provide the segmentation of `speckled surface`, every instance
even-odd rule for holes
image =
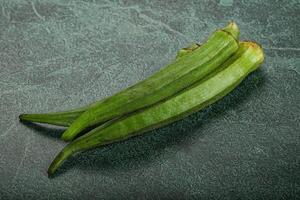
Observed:
[[[293,199],[300,198],[300,70],[300,0],[275,1],[271,0],[240,1],[236,0],[194,1],[141,1],[43,0],[35,1],[13,0],[0,0],[0,195],[0,199],[77,199],[85,197],[103,199]],[[53,158],[66,144],[58,139],[63,130],[56,127],[27,125],[21,124],[18,120],[19,113],[57,111],[81,106],[114,93],[150,75],[172,60],[179,49],[193,42],[202,42],[214,29],[224,26],[231,18],[240,25],[242,39],[259,41],[265,49],[266,59],[261,69],[250,76],[231,94],[212,106],[183,120],[140,137],[81,154],[66,162],[58,176],[49,180],[46,171]]]

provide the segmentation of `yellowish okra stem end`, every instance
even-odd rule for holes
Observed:
[[[250,48],[254,51],[255,51],[256,54],[259,61],[258,60],[259,64],[263,63],[264,59],[264,53],[263,49],[261,45],[255,42],[251,41],[245,41],[240,43],[244,45],[249,48]]]

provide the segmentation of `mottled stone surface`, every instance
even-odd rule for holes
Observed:
[[[105,199],[291,199],[300,198],[300,22],[300,0],[275,1],[271,0],[222,0],[208,1],[130,0],[126,1],[66,0],[0,0],[0,191],[0,199],[77,199],[82,197]],[[183,120],[140,137],[81,154],[66,162],[59,174],[53,179],[48,179],[46,171],[53,158],[66,144],[58,139],[63,130],[56,127],[34,126],[26,126],[18,121],[19,113],[57,111],[81,106],[114,93],[149,76],[173,59],[178,49],[194,42],[201,42],[215,29],[223,26],[232,18],[241,26],[241,39],[258,41],[265,49],[266,59],[261,69],[250,76],[232,93],[214,105]]]

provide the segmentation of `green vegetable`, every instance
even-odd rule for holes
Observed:
[[[251,42],[242,42],[239,46],[239,50],[218,69],[204,79],[187,88],[171,98],[145,109],[145,110],[135,112],[127,116],[122,117],[109,125],[103,127],[101,126],[80,137],[69,144],[59,153],[48,169],[48,174],[51,175],[60,167],[64,160],[65,160],[75,153],[83,151],[118,141],[123,140],[152,129],[160,127],[180,119],[209,105],[222,98],[236,87],[248,74],[257,69],[259,65],[263,62],[264,56],[261,47],[255,43]]]
[[[181,59],[177,59],[173,62],[145,80],[105,100],[95,104],[92,108],[89,108],[74,121],[67,130],[63,133],[62,137],[66,142],[75,138],[80,132],[88,127],[108,121],[112,119],[120,117],[125,114],[150,106],[172,96],[187,87],[206,76],[214,70],[230,57],[238,48],[238,44],[235,37],[227,31],[229,28],[225,30],[218,30],[211,35],[207,42],[193,51],[187,54]],[[235,32],[237,27],[230,24],[231,29]]]

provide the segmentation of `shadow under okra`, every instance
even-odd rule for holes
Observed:
[[[259,94],[264,83],[264,72],[259,68],[258,70],[249,75],[242,83],[224,98],[208,107],[189,116],[181,120],[164,127],[136,136],[124,141],[118,142],[90,150],[76,154],[66,161],[58,171],[55,176],[58,176],[68,170],[75,167],[84,170],[93,170],[101,172],[112,170],[131,170],[150,163],[152,161],[157,159],[164,150],[168,147],[175,145],[179,146],[188,145],[193,137],[202,137],[206,134],[200,130],[204,125],[207,126],[215,120],[225,115],[226,111],[242,104],[246,101]]]
[[[59,139],[62,133],[64,132],[65,128],[52,125],[46,125],[32,122],[20,120],[20,122],[28,127],[35,132],[36,132],[50,138],[54,138]]]
[[[67,128],[68,127],[63,127],[52,125],[40,123],[35,122],[31,122],[23,120],[20,120],[20,122],[28,127],[30,128],[28,129],[34,130],[34,131],[47,137],[58,139],[61,139],[61,136],[63,133]],[[83,135],[93,129],[102,124],[104,123],[99,123],[101,124],[97,124],[88,128],[87,128],[79,134],[74,138],[77,138]]]

